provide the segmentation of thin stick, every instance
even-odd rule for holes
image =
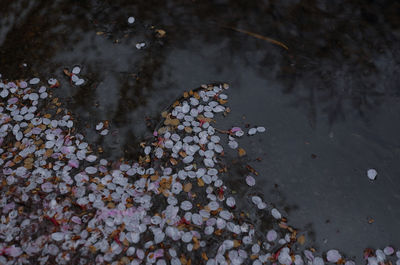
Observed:
[[[266,41],[280,46],[287,50],[289,50],[289,48],[284,44],[283,43],[268,37],[266,37],[262,35],[256,33],[241,29],[228,26],[224,26],[222,27],[228,28],[232,30],[246,34],[259,39],[264,40]]]

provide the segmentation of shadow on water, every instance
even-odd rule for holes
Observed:
[[[128,1],[80,1],[73,4],[67,1],[2,1],[2,14],[8,14],[2,22],[1,69],[6,77],[19,78],[48,71],[58,74],[62,59],[71,55],[104,78],[108,78],[110,65],[121,64],[116,70],[119,74],[123,72],[136,76],[134,87],[135,98],[139,97],[139,102],[119,100],[117,113],[145,104],[147,96],[138,90],[145,89],[162,91],[169,86],[153,88],[156,80],[168,81],[168,77],[160,77],[160,68],[171,48],[191,50],[189,39],[208,44],[226,42],[225,46],[232,57],[240,57],[244,67],[253,68],[261,76],[267,79],[275,79],[283,84],[282,92],[292,94],[292,105],[305,108],[311,125],[315,126],[317,115],[327,115],[327,120],[331,124],[352,112],[368,121],[368,112],[385,102],[386,97],[399,97],[398,38],[400,22],[396,13],[400,8],[398,3],[390,1],[380,3],[360,1],[327,2],[323,1],[271,1],[259,2],[237,1],[217,1],[213,4],[198,2],[169,1],[165,4],[158,1],[143,1],[133,4]],[[108,57],[106,53],[110,49],[123,51],[132,40],[148,41],[150,47],[144,50],[142,56]],[[249,31],[281,41],[289,47],[288,51],[267,42],[227,28],[225,26]],[[153,27],[165,29],[168,37],[156,40]],[[131,27],[125,22],[130,13],[136,15],[136,27]],[[108,43],[104,44],[96,39],[95,32],[101,32]],[[121,88],[121,93],[125,93],[123,80],[119,78],[114,85]],[[226,58],[219,58],[215,63],[218,67],[224,67]],[[84,58],[87,53],[92,54],[92,49],[97,52],[89,59]],[[26,70],[22,65],[23,61],[29,65]],[[111,42],[113,47],[103,50]]]

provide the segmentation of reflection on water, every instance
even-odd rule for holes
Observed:
[[[183,3],[176,1],[165,3],[150,1],[132,4],[128,1],[81,1],[73,5],[66,1],[56,1],[49,3],[41,1],[2,1],[1,8],[3,16],[0,36],[2,73],[8,76],[21,78],[21,73],[42,73],[48,71],[59,74],[59,66],[65,66],[66,61],[85,64],[89,74],[98,73],[106,84],[121,88],[125,87],[127,78],[134,77],[129,88],[134,87],[134,96],[125,95],[122,88],[120,98],[116,97],[113,110],[119,114],[126,108],[132,109],[145,104],[148,91],[165,91],[167,83],[174,83],[166,76],[160,76],[160,68],[166,57],[174,49],[187,50],[196,53],[187,40],[198,42],[196,49],[208,49],[209,45],[224,43],[223,48],[233,57],[238,58],[245,68],[251,67],[263,78],[277,80],[283,84],[282,90],[293,95],[293,104],[306,110],[311,124],[315,125],[317,115],[326,114],[328,123],[332,123],[352,113],[368,120],[368,112],[384,102],[386,97],[399,96],[397,85],[399,80],[398,49],[399,20],[395,11],[399,9],[398,4],[393,2],[383,4],[348,1],[333,2],[317,1],[273,1],[262,3],[258,2],[238,1],[233,2],[217,1],[213,4],[197,2]],[[225,26],[245,30],[278,40],[290,47],[288,51],[267,42],[227,28]],[[225,66],[230,58],[219,58],[214,63],[216,70]],[[163,28],[167,33],[165,38],[159,39],[155,37],[155,28]],[[142,41],[147,43],[146,48],[140,51],[133,48],[134,44]],[[128,15],[135,15],[137,19],[133,26],[127,23]],[[104,89],[99,85],[97,94],[104,95]],[[28,63],[28,68],[24,69],[22,62]],[[218,56],[218,51],[211,51],[212,55]],[[155,81],[160,81],[158,87],[153,86]]]

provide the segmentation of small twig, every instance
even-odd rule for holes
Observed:
[[[286,45],[281,42],[268,37],[266,37],[262,35],[256,33],[241,29],[228,26],[221,26],[225,28],[226,28],[239,32],[246,34],[259,39],[264,40],[273,44],[279,45],[280,46],[287,50],[289,50],[289,49]]]
[[[231,134],[231,132],[226,130],[222,130],[215,128],[216,131],[220,133],[229,134]]]

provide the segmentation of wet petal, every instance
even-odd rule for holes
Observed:
[[[73,66],[72,73],[76,75],[77,75],[81,72],[81,68],[79,66],[75,66],[74,68]]]
[[[135,22],[135,18],[131,16],[131,17],[128,18],[128,22],[129,24],[133,24]]]
[[[254,186],[256,183],[255,179],[251,176],[250,175],[246,177],[246,181],[247,185],[252,186]]]
[[[391,255],[395,252],[394,251],[393,247],[389,246],[388,246],[386,247],[385,247],[383,251],[384,251],[385,254],[390,256]]]
[[[256,128],[251,128],[250,130],[249,128],[248,135],[252,135],[256,134],[257,130]]]
[[[14,257],[14,258],[20,256],[23,252],[20,247],[15,247],[14,245],[10,247],[4,249],[4,253],[9,256]]]
[[[334,250],[329,250],[327,253],[327,260],[330,262],[335,263],[341,259],[341,257],[340,253],[336,250],[332,249]]]
[[[279,211],[275,208],[274,207],[271,211],[272,216],[276,219],[281,219],[282,217]]]
[[[29,82],[29,84],[34,85],[39,83],[40,81],[40,79],[38,78],[32,78]]]
[[[377,175],[377,171],[374,169],[370,169],[367,171],[367,175],[370,180],[375,180]]]
[[[277,238],[277,232],[274,230],[269,230],[267,233],[267,240],[270,242],[275,241]]]
[[[64,239],[65,235],[64,233],[60,232],[56,232],[52,234],[51,237],[53,240],[58,241],[62,241]]]

